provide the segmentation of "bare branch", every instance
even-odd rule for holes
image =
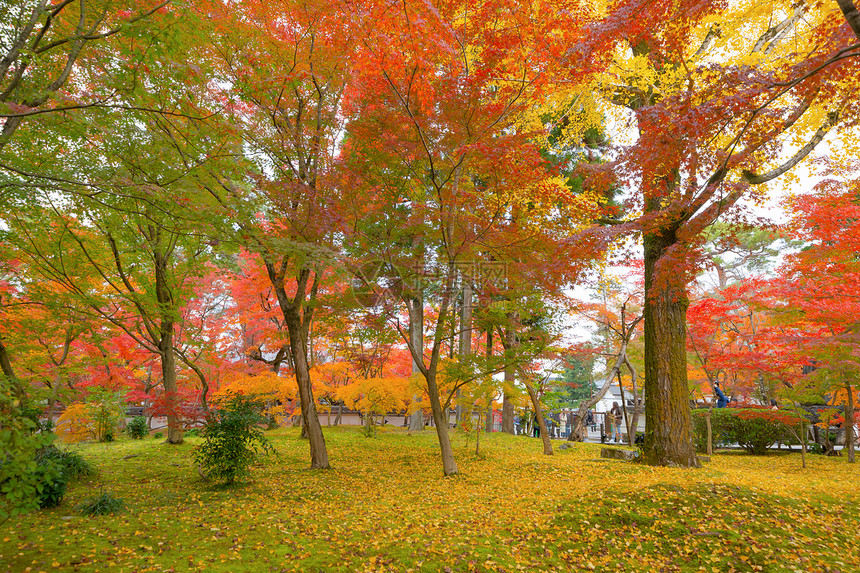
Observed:
[[[805,0],[800,0],[794,7],[793,13],[774,26],[772,26],[765,31],[752,49],[752,53],[756,53],[764,49],[764,53],[769,53],[777,46],[779,42],[805,13],[809,7]]]

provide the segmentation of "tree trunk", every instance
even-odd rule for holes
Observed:
[[[159,346],[159,350],[161,354],[161,367],[167,413],[167,436],[166,443],[173,444],[181,444],[183,440],[183,432],[178,411],[179,400],[175,358],[173,347],[173,321],[161,321],[161,340]]]
[[[282,308],[290,339],[290,347],[295,368],[294,371],[300,396],[303,430],[307,435],[310,443],[311,469],[329,469],[329,464],[326,445],[318,415],[312,389],[312,385],[307,358],[307,351],[302,330],[302,319],[294,305],[290,305]]]
[[[854,430],[854,414],[855,410],[853,393],[853,389],[849,377],[845,375],[845,385],[848,396],[848,400],[846,405],[844,417],[845,437],[845,448],[847,449],[848,463],[855,463],[855,450],[854,443],[855,439]]]
[[[423,300],[420,298],[412,298],[409,304],[409,316],[410,342],[419,354],[423,354]],[[424,417],[423,408],[418,407],[410,416],[409,421],[409,431],[423,431],[424,427]],[[412,375],[420,375],[420,369],[413,357],[412,364]],[[420,396],[413,396],[413,403],[420,403]]]
[[[623,419],[627,432],[627,441],[629,446],[633,447],[634,444],[635,432],[631,430],[631,421],[628,415],[621,373],[619,368],[617,375],[618,384],[620,392]]]
[[[693,445],[686,358],[686,315],[688,304],[685,287],[677,277],[669,277],[670,270],[665,268],[658,273],[657,265],[670,247],[678,243],[674,227],[665,226],[644,235],[645,275],[644,336],[645,350],[645,395],[646,431],[643,457],[646,464],[659,466],[674,465],[685,467],[700,467]]]
[[[435,372],[429,372],[427,378],[432,415],[434,420],[441,453],[444,475],[449,476],[454,475],[458,473],[458,468],[454,458],[448,431],[448,414],[447,409],[443,410],[439,395]]]
[[[26,393],[18,378],[16,377],[6,348],[1,337],[0,339],[0,369],[10,384],[15,394],[16,398],[23,403],[26,399]]]
[[[58,397],[59,391],[59,387],[61,383],[61,376],[60,372],[57,372],[54,377],[54,381],[53,386],[51,390],[51,394],[48,401],[47,410],[47,415],[49,420],[53,421],[54,410],[56,402]]]
[[[308,283],[312,270],[306,266],[301,269],[296,278],[296,294],[292,300],[287,296],[284,283],[288,260],[284,258],[278,267],[270,260],[265,261],[266,268],[288,330],[292,365],[297,384],[301,409],[302,435],[310,439],[311,469],[329,469],[329,463],[325,441],[318,415],[312,389],[312,383],[309,371],[307,340],[314,308],[306,301]],[[311,301],[315,300],[319,278],[319,272],[314,272],[314,277],[309,296]]]
[[[842,12],[847,22],[850,26],[856,37],[860,40],[860,14],[854,4],[853,0],[836,0],[836,1]]]
[[[801,435],[801,443],[802,465],[803,470],[806,468],[807,438],[806,433],[805,424],[803,419],[801,419],[800,427]]]
[[[539,427],[543,444],[543,453],[546,455],[553,455],[553,450],[545,419],[542,413],[542,409],[536,392],[532,385],[527,382],[524,376],[524,382],[535,411],[535,417]]]
[[[195,372],[201,385],[201,389],[199,399],[200,405],[203,411],[207,413],[209,412],[208,402],[209,384],[203,371],[183,352],[181,351],[177,352],[177,354],[184,363]]]
[[[475,455],[480,457],[480,432],[481,414],[479,409],[478,413],[476,425],[476,444]]]
[[[706,414],[707,436],[707,452],[708,456],[713,456],[713,440],[711,415],[712,413],[712,407],[709,407],[708,411]]]
[[[364,433],[365,437],[371,437],[373,434],[373,423],[374,425],[373,415],[369,410],[365,415]]]
[[[492,400],[492,396],[488,396],[488,401],[485,424],[485,431],[490,434],[494,428],[494,421]],[[493,327],[489,326],[487,330],[486,349],[486,355],[488,360],[493,356],[493,336],[492,331]]]
[[[514,364],[505,364],[504,376],[502,418],[501,431],[506,433],[515,434],[514,425],[514,409],[508,393],[507,388],[512,387],[515,379],[514,370]],[[506,329],[507,348],[511,348],[513,344],[515,333],[513,328]]]
[[[160,318],[158,347],[161,361],[162,381],[164,389],[167,414],[167,436],[166,443],[173,444],[181,444],[183,440],[183,431],[178,410],[179,402],[175,352],[173,342],[176,309],[169,283],[168,271],[171,257],[155,246],[153,252],[156,298],[159,305]],[[157,233],[154,240],[157,241]]]

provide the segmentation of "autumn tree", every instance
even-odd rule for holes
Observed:
[[[177,405],[177,371],[176,334],[182,310],[193,295],[196,279],[205,273],[204,261],[211,252],[211,237],[218,233],[217,217],[213,217],[202,193],[210,166],[224,156],[225,139],[210,145],[211,132],[195,117],[202,111],[185,95],[194,88],[186,85],[181,71],[170,65],[151,72],[160,82],[158,89],[127,96],[138,102],[148,102],[153,109],[173,108],[172,112],[160,113],[138,111],[80,110],[61,121],[50,115],[41,126],[66,131],[66,138],[52,139],[50,130],[41,142],[54,157],[23,156],[19,163],[40,164],[37,168],[19,169],[9,177],[10,184],[30,190],[30,197],[5,219],[14,231],[18,247],[30,259],[31,268],[66,292],[76,295],[97,316],[125,332],[145,348],[159,356],[169,424],[168,441],[175,444],[182,441]],[[77,154],[63,154],[60,150],[67,145],[79,146]],[[29,134],[32,141],[40,138],[36,133]],[[32,120],[25,129],[38,127]]]
[[[645,373],[647,429],[644,456],[648,464],[698,466],[691,439],[685,353],[687,294],[693,248],[699,243],[702,230],[728,211],[743,197],[759,197],[765,191],[763,185],[782,176],[806,158],[829,131],[850,128],[856,116],[855,78],[857,71],[850,58],[857,49],[856,38],[840,13],[827,4],[741,3],[729,6],[717,2],[650,5],[637,0],[615,4],[597,30],[622,38],[624,53],[609,68],[610,74],[598,84],[606,102],[626,108],[639,136],[611,166],[618,176],[640,190],[634,205],[644,215],[622,227],[638,229],[643,234],[645,255]]]
[[[352,45],[348,22],[336,4],[284,2],[274,3],[254,2],[206,3],[199,8],[210,18],[212,35],[219,38],[211,47],[224,83],[231,85],[224,97],[229,101],[230,117],[244,141],[247,158],[256,166],[243,177],[224,178],[219,185],[209,187],[210,194],[226,209],[235,214],[236,238],[247,250],[258,255],[266,271],[289,335],[289,349],[298,386],[304,430],[309,438],[312,468],[330,467],[311,382],[308,344],[318,297],[326,270],[332,266],[338,242],[337,207],[340,195],[332,184],[331,167],[340,125],[340,102],[349,73],[348,60]]]
[[[0,19],[4,24],[0,35],[0,118],[4,121],[0,134],[0,154],[22,123],[39,115],[97,106],[124,105],[114,99],[120,89],[132,87],[133,81],[123,85],[106,82],[91,85],[92,90],[80,89],[78,68],[102,64],[113,57],[111,42],[116,35],[133,35],[135,31],[150,24],[149,18],[170,4],[171,0],[157,0],[138,2],[103,0],[72,0],[57,2],[38,0],[34,2],[12,1],[0,5]]]
[[[427,351],[417,348],[404,328],[400,330],[426,383],[446,476],[458,472],[448,436],[447,403],[439,398],[438,369],[446,347],[453,355],[461,332],[471,331],[469,316],[454,310],[464,291],[478,297],[480,288],[467,270],[485,263],[490,267],[495,260],[492,249],[524,252],[531,234],[524,214],[537,205],[566,204],[567,189],[549,177],[532,128],[517,128],[522,116],[544,94],[546,70],[554,61],[556,45],[541,41],[569,27],[579,29],[581,21],[572,22],[579,7],[539,12],[538,6],[523,10],[492,3],[475,6],[447,3],[439,4],[379,2],[352,12],[362,23],[362,56],[354,69],[360,80],[347,94],[347,111],[352,115],[344,148],[359,165],[369,165],[355,181],[367,196],[358,212],[365,227],[369,221],[382,221],[399,210],[421,246],[410,258],[399,245],[414,245],[401,230],[391,233],[391,225],[380,225],[382,241],[357,234],[372,258],[386,263],[399,284],[394,297],[408,310],[417,299],[433,309],[435,319],[428,329]],[[518,245],[512,237],[525,228],[526,236]],[[416,283],[423,286],[423,294],[414,289]],[[498,262],[496,272],[507,263]]]
[[[790,199],[789,203],[794,215],[788,226],[795,238],[804,242],[804,249],[787,257],[774,284],[772,312],[777,324],[787,324],[799,336],[787,337],[786,344],[806,353],[815,369],[812,374],[823,386],[821,390],[830,396],[832,403],[843,410],[846,449],[850,462],[854,462],[856,398],[856,378],[860,365],[857,360],[858,304],[857,290],[860,283],[860,266],[857,261],[859,207],[857,199],[857,181],[844,178],[857,163],[851,161],[847,167],[834,166],[828,169],[827,177],[811,194]]]

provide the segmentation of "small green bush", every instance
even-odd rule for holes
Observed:
[[[132,419],[128,424],[126,430],[129,436],[133,439],[143,439],[148,433],[148,427],[146,419],[140,415]]]
[[[712,438],[714,443],[736,443],[750,453],[756,455],[763,455],[775,442],[792,439],[792,427],[797,428],[800,424],[800,418],[794,414],[783,411],[764,408],[719,408],[712,410],[711,420],[712,428]],[[698,451],[707,451],[707,427],[705,418],[707,410],[695,410],[693,418],[694,442]]]
[[[156,432],[152,437],[157,440],[163,438],[163,433],[159,432]]]
[[[184,433],[184,437],[199,437],[201,434],[201,430],[198,428],[191,428]]]
[[[40,474],[40,479],[37,488],[39,492],[38,507],[43,508],[59,507],[65,494],[69,481],[92,475],[94,471],[91,465],[77,453],[65,450],[50,445],[37,452],[36,461]]]
[[[125,509],[125,504],[122,499],[115,498],[105,491],[98,496],[88,499],[78,506],[80,513],[85,516],[92,516],[119,513]]]
[[[40,481],[37,487],[39,493],[38,506],[40,509],[57,507],[61,503],[67,488],[68,478],[55,461],[48,459],[43,459],[36,461],[40,471]]]
[[[27,410],[13,394],[11,385],[0,375],[0,455],[2,459],[0,466],[0,522],[11,516],[39,507],[42,493],[47,478],[51,478],[57,468],[39,465],[35,460],[38,451],[51,443],[57,437],[51,433],[38,431],[38,425]]]
[[[93,475],[95,472],[91,464],[84,459],[79,453],[72,451],[58,448],[52,445],[41,450],[37,455],[37,459],[49,459],[55,462],[68,479],[72,480]]]
[[[230,484],[249,475],[249,469],[259,450],[269,451],[273,449],[257,425],[265,421],[262,414],[263,404],[240,395],[233,395],[221,408],[212,414],[203,429],[204,442],[197,451],[195,459],[207,477]]]

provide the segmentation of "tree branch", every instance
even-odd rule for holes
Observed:
[[[860,15],[852,0],[836,0],[836,1],[846,20],[857,38],[860,39]]]
[[[768,182],[780,176],[791,169],[811,153],[816,146],[839,120],[839,112],[831,112],[824,123],[815,133],[808,143],[798,150],[792,158],[776,168],[764,174],[758,175],[746,170],[743,171],[742,178],[751,185],[756,185]]]

